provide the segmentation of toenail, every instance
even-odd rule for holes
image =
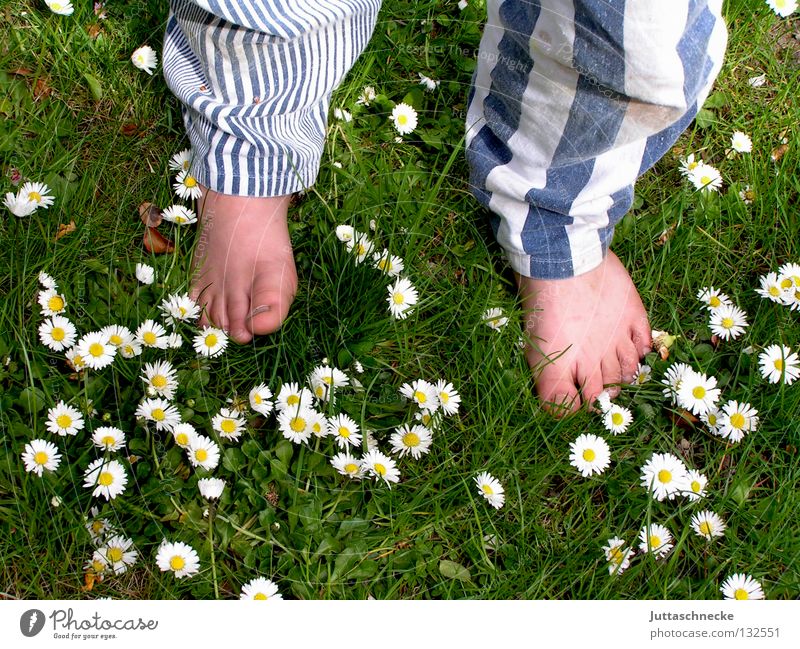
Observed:
[[[271,310],[271,306],[267,305],[262,305],[252,310],[249,316],[251,318],[263,313],[267,312]]]

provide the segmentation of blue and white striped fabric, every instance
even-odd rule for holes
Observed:
[[[467,152],[474,195],[497,216],[493,220],[494,231],[514,270],[525,276],[546,279],[564,278],[590,271],[602,262],[616,223],[632,205],[634,181],[666,152],[701,107],[721,66],[728,34],[720,14],[722,0],[520,0],[490,1],[467,117]]]
[[[330,97],[369,40],[380,8],[380,0],[172,0],[163,50],[163,65],[166,82],[182,104],[184,119],[194,154],[192,172],[201,183],[218,192],[235,195],[264,196],[288,195],[314,184],[324,143]]]

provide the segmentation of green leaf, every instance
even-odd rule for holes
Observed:
[[[19,405],[28,413],[38,412],[44,408],[46,402],[44,393],[38,388],[30,386],[21,391],[18,401]]]
[[[710,94],[703,105],[703,108],[711,109],[716,108],[722,108],[728,104],[728,97],[724,92],[718,91]]]
[[[103,90],[100,81],[95,77],[87,73],[84,73],[84,78],[86,79],[89,90],[91,95],[94,100],[99,102],[103,97]]]
[[[471,576],[469,570],[459,563],[444,559],[439,562],[439,570],[443,577],[450,579],[455,579],[461,581],[467,582],[471,581]]]
[[[422,88],[418,86],[413,88],[405,95],[401,101],[401,103],[405,103],[411,106],[417,111],[421,110],[424,99]]]
[[[710,110],[703,108],[697,114],[695,118],[695,122],[698,128],[704,129],[713,126],[716,122],[716,117],[714,113]]]
[[[287,440],[280,440],[275,448],[275,454],[284,466],[289,466],[290,464],[293,453],[293,444]]]

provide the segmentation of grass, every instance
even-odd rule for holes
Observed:
[[[0,487],[0,589],[8,598],[237,597],[242,584],[259,574],[274,578],[287,598],[719,598],[719,583],[732,572],[747,572],[761,580],[770,599],[800,596],[798,524],[798,388],[766,385],[746,349],[781,342],[797,347],[798,314],[760,299],[753,290],[760,275],[800,256],[797,240],[798,164],[795,98],[800,82],[788,33],[798,21],[778,20],[762,3],[728,2],[725,9],[731,32],[727,61],[706,110],[662,161],[638,182],[635,207],[618,228],[614,248],[632,272],[654,326],[680,335],[668,361],[649,355],[657,379],[672,360],[686,361],[718,377],[725,397],[748,401],[760,411],[761,428],[734,447],[672,416],[656,383],[625,390],[618,401],[634,410],[634,425],[622,436],[610,439],[613,464],[602,476],[583,480],[568,463],[569,443],[584,431],[605,435],[597,414],[584,413],[556,422],[540,410],[518,342],[520,331],[512,278],[502,262],[485,216],[468,193],[462,139],[467,90],[480,34],[479,10],[432,1],[387,3],[369,47],[334,96],[333,105],[352,109],[364,85],[373,85],[386,99],[345,123],[332,120],[318,183],[289,211],[301,290],[281,332],[202,363],[185,350],[169,353],[182,369],[178,401],[184,417],[202,428],[225,401],[265,380],[275,391],[283,379],[300,381],[324,358],[349,372],[355,359],[364,364],[363,393],[346,392],[337,404],[382,439],[409,414],[396,389],[415,378],[448,378],[462,394],[462,409],[435,434],[432,452],[417,462],[401,460],[402,482],[390,490],[368,482],[347,484],[328,466],[329,440],[300,449],[281,439],[273,419],[253,422],[239,445],[226,444],[218,474],[229,483],[210,524],[196,490],[197,476],[171,442],[136,423],[132,412],[141,395],[139,358],[78,379],[37,338],[36,274],[45,269],[67,293],[69,316],[83,332],[115,322],[135,328],[168,293],[185,289],[193,234],[183,235],[175,255],[147,255],[136,207],[145,200],[165,207],[172,202],[168,158],[185,145],[178,107],[158,72],[151,78],[129,65],[129,54],[145,41],[158,49],[166,17],[164,2],[115,3],[103,21],[81,6],[70,19],[51,15],[40,3],[14,2],[0,8],[11,34],[0,50],[0,156],[8,192],[10,170],[53,187],[56,205],[21,220],[4,212],[0,229],[5,254],[0,261]],[[97,410],[94,427],[105,417],[128,432],[128,491],[105,506],[81,485],[83,470],[95,456],[86,432],[57,442],[65,456],[59,471],[42,479],[26,473],[19,457],[27,440],[45,436],[46,409],[61,399],[85,406],[87,397]],[[638,485],[640,468],[653,452],[674,452],[710,478],[706,506],[724,516],[729,526],[724,539],[707,545],[687,525],[698,504],[654,502]],[[376,241],[403,257],[423,300],[407,321],[391,321],[386,314],[386,283],[375,270],[356,264],[333,235],[335,225],[346,222],[367,233],[371,219],[377,224]],[[94,549],[83,523],[94,506],[136,542],[141,558],[132,571],[88,586],[83,567]],[[609,579],[600,546],[615,534],[631,543],[647,520],[665,523],[676,536],[676,547],[664,561],[638,559],[625,574]],[[751,325],[743,338],[715,347],[695,293],[706,284],[720,287],[747,311]],[[420,110],[420,127],[400,145],[386,122],[387,108],[417,88],[418,71],[443,81],[437,93],[413,96]],[[190,542],[200,554],[202,573],[182,582],[157,571],[154,552],[163,538]],[[694,151],[723,171],[722,193],[703,199],[680,180],[677,158]],[[482,469],[492,472],[506,487],[507,504],[497,512],[480,499],[471,480]],[[726,158],[730,134],[739,128],[753,135],[754,153]],[[484,310],[501,306],[512,321],[498,333],[481,323]],[[153,264],[160,281],[139,287],[132,274],[137,261]],[[790,145],[777,163],[769,157],[784,137]],[[764,72],[768,86],[752,89],[746,79]],[[757,198],[746,206],[737,195],[748,184]],[[72,221],[76,230],[56,241],[57,226]]]

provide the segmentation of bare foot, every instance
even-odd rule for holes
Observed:
[[[194,260],[194,274],[190,294],[205,309],[200,320],[200,326],[212,324],[227,331],[233,339],[241,343],[249,342],[254,335],[272,333],[278,329],[287,315],[297,289],[297,277],[287,224],[287,213],[290,196],[267,198],[240,197],[221,194],[210,190],[205,190],[199,202],[200,226]]]
[[[519,290],[526,316],[526,334],[534,344],[526,349],[527,360],[532,369],[537,372],[536,389],[540,399],[561,413],[576,410],[584,403],[591,406],[604,387],[632,380],[639,360],[651,347],[651,332],[646,312],[629,274],[616,256],[610,250],[601,265],[589,272],[573,278],[554,280],[540,280],[517,276]],[[612,387],[609,391],[613,398],[620,390]]]

